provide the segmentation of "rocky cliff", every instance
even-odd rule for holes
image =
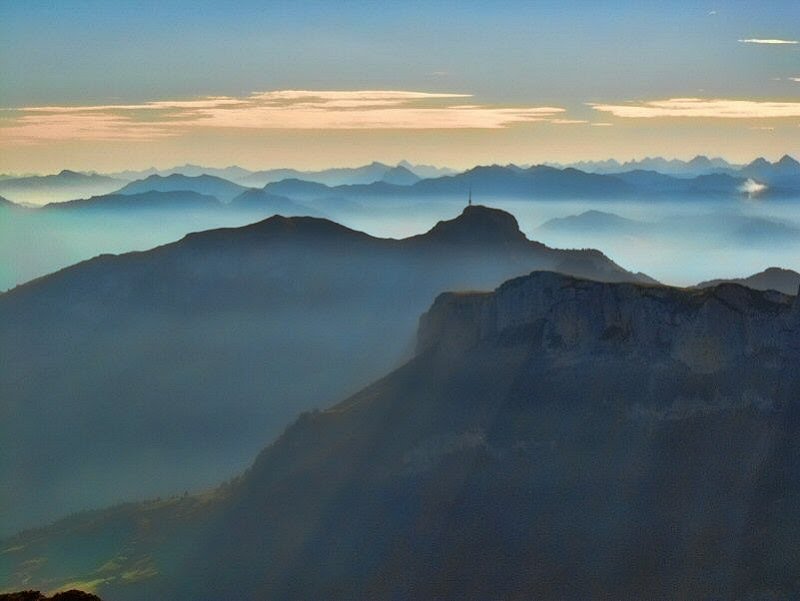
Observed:
[[[653,358],[668,357],[679,361],[695,372],[714,372],[741,359],[768,360],[797,346],[796,314],[799,300],[776,292],[758,292],[740,285],[724,284],[711,289],[686,291],[666,287],[603,283],[577,279],[550,272],[536,272],[504,283],[494,294],[445,293],[439,296],[430,311],[421,317],[418,350],[423,351],[433,346],[464,347],[494,338],[526,338],[536,343],[541,352],[564,357],[579,354],[621,353]]]

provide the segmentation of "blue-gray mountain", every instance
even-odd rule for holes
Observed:
[[[742,278],[719,279],[701,282],[695,287],[700,288],[708,288],[716,286],[723,283],[733,283],[742,285],[757,290],[773,290],[782,292],[786,294],[792,294],[800,288],[800,273],[790,269],[786,269],[775,267],[771,267],[761,272]]]
[[[416,356],[401,368],[330,409],[304,415],[259,455],[247,473],[213,492],[93,512],[3,541],[0,569],[6,588],[26,584],[51,589],[65,582],[93,582],[108,601],[159,599],[203,601],[222,598],[288,600],[492,599],[771,600],[792,600],[800,596],[800,371],[800,298],[728,284],[705,290],[591,282],[553,273],[535,273],[505,283],[493,293],[443,293],[421,320]]]
[[[125,184],[124,180],[97,174],[90,174],[80,173],[63,169],[60,173],[52,175],[11,178],[0,180],[0,194],[9,200],[20,203],[44,204],[48,202],[58,202],[93,195],[106,194],[117,190]]]
[[[154,191],[162,192],[185,191],[191,191],[216,197],[219,201],[226,203],[247,190],[247,188],[221,178],[209,175],[187,176],[180,174],[173,174],[168,176],[152,175],[144,179],[132,182],[119,189],[118,194],[137,194]]]
[[[401,240],[378,239],[322,219],[274,217],[246,227],[194,233],[177,242],[145,252],[101,256],[0,294],[0,434],[5,452],[0,455],[0,472],[5,474],[0,520],[6,534],[19,527],[43,523],[68,512],[128,498],[141,498],[209,485],[237,472],[264,443],[279,432],[298,412],[341,398],[399,363],[411,351],[417,318],[439,292],[448,289],[489,289],[508,278],[537,269],[549,269],[605,281],[651,282],[645,275],[627,272],[596,250],[555,250],[525,238],[511,214],[474,205],[455,219],[439,223],[426,234]]]

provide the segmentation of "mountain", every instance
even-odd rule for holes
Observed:
[[[537,228],[537,231],[560,233],[568,233],[578,235],[608,233],[612,233],[616,235],[641,235],[650,225],[643,222],[625,218],[615,214],[596,210],[590,210],[577,215],[573,215],[561,218],[556,218],[549,220]]]
[[[274,217],[248,226],[190,234],[178,242],[143,252],[101,256],[0,294],[0,430],[5,452],[0,455],[0,470],[13,485],[0,506],[0,522],[8,530],[49,520],[68,512],[128,498],[141,498],[210,485],[236,472],[270,438],[278,433],[298,412],[345,395],[401,362],[412,347],[417,317],[443,289],[490,289],[506,279],[537,269],[549,269],[607,281],[652,281],[644,275],[627,272],[596,250],[557,250],[525,239],[512,215],[475,205],[423,235],[401,240],[375,238],[323,219]]]
[[[330,186],[298,179],[287,179],[265,185],[264,190],[304,201],[365,198],[376,199],[464,198],[471,189],[476,196],[488,198],[545,199],[607,199],[690,198],[743,197],[746,178],[722,174],[703,175],[691,178],[680,178],[649,171],[633,171],[610,175],[591,174],[572,168],[559,169],[545,166],[523,168],[512,165],[507,166],[494,165],[476,167],[459,174],[431,179],[424,179],[410,185],[392,185],[382,181],[366,184]]]
[[[538,272],[506,282],[492,293],[442,293],[421,320],[415,356],[403,366],[330,409],[305,414],[266,448],[243,475],[210,492],[92,512],[4,540],[0,566],[7,587],[22,581],[52,587],[66,581],[92,582],[108,599],[238,600],[541,599],[752,599],[791,600],[800,595],[800,470],[800,298],[729,285],[700,290],[585,281],[554,273]]]
[[[710,158],[703,155],[698,155],[688,161],[677,159],[667,159],[660,157],[649,157],[639,160],[631,160],[621,163],[613,159],[598,161],[581,161],[567,165],[589,173],[608,174],[615,174],[630,171],[654,171],[664,175],[683,177],[693,177],[718,173],[734,174],[738,167],[720,158]]]
[[[18,206],[20,206],[15,203],[5,198],[0,196],[0,208],[13,208]]]
[[[185,190],[165,191],[157,191],[151,190],[144,192],[117,193],[83,199],[47,204],[41,210],[72,211],[76,210],[107,211],[117,211],[121,210],[130,211],[167,209],[172,210],[206,209],[216,209],[220,207],[220,201],[213,196]]]
[[[404,185],[410,185],[420,181],[421,178],[414,173],[409,169],[403,166],[396,166],[386,171],[380,180],[389,184]]]
[[[291,179],[265,185],[264,190],[302,200],[317,200],[337,198],[433,198],[437,197],[464,198],[470,189],[478,196],[497,198],[501,197],[518,198],[553,198],[576,197],[609,198],[629,197],[633,192],[632,187],[614,177],[588,174],[572,169],[561,170],[542,166],[525,169],[514,166],[493,165],[477,167],[456,175],[421,180],[411,185],[394,185],[383,182],[356,185],[326,186]]]
[[[398,167],[404,167],[422,179],[427,179],[449,175],[453,175],[459,171],[446,167],[439,167],[431,165],[417,164],[413,164],[406,160],[398,162]]]
[[[255,172],[248,176],[239,180],[242,184],[254,187],[262,187],[268,184],[287,179],[297,179],[305,181],[319,183],[331,186],[365,184],[381,181],[398,168],[378,162],[373,162],[367,165],[353,168],[334,168],[317,171],[303,171],[292,169],[275,169]],[[408,170],[404,166],[399,169]]]
[[[183,165],[160,171],[158,175],[167,176],[177,174],[189,177],[195,177],[203,175],[209,175],[236,182],[252,174],[254,172],[235,165],[222,168],[207,167],[190,164]]]
[[[768,184],[772,187],[784,188],[791,189],[795,191],[800,190],[800,164],[797,160],[785,154],[778,162],[771,163],[763,158],[756,159],[752,162],[741,169],[740,173],[759,182]]]
[[[10,200],[20,203],[43,204],[50,202],[58,202],[83,197],[106,194],[117,190],[125,184],[124,180],[96,174],[85,174],[63,169],[60,173],[54,175],[13,178],[0,180],[0,194]]]
[[[259,189],[248,189],[232,199],[229,204],[230,209],[262,209],[264,214],[276,214],[286,216],[319,216],[318,212],[314,209],[307,207],[292,200],[286,197],[272,194]]]
[[[733,283],[757,290],[775,290],[787,294],[795,294],[800,286],[800,273],[789,269],[784,269],[776,267],[772,267],[760,272],[745,278],[721,279],[707,281],[697,284],[696,288],[707,288],[717,286],[723,283]]]
[[[615,174],[616,177],[644,192],[674,196],[725,196],[738,195],[747,178],[737,177],[721,173],[700,175],[689,178],[679,178],[667,175],[655,171],[635,170]]]
[[[164,192],[189,191],[216,197],[223,203],[227,203],[237,196],[244,192],[247,188],[221,178],[209,175],[200,175],[192,177],[176,174],[166,176],[152,175],[142,180],[133,181],[120,189],[118,194],[138,194],[151,191]]]
[[[536,233],[546,238],[553,234],[565,237],[558,239],[593,240],[596,245],[600,240],[620,236],[634,236],[676,244],[681,240],[696,241],[701,238],[707,242],[730,245],[735,248],[759,246],[773,248],[777,244],[795,246],[800,245],[800,228],[790,222],[731,212],[720,211],[704,214],[670,216],[653,222],[647,222],[625,218],[615,214],[596,210],[591,210],[579,214],[549,220],[536,229]]]

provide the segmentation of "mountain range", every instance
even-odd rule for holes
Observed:
[[[275,217],[244,227],[205,231],[146,252],[99,256],[0,294],[0,346],[5,352],[0,368],[0,434],[6,451],[0,457],[4,501],[0,516],[6,531],[52,519],[65,511],[210,485],[241,468],[249,457],[298,413],[345,395],[399,363],[411,350],[417,318],[440,290],[490,289],[506,279],[541,268],[604,281],[654,282],[648,276],[628,272],[596,250],[557,250],[527,239],[509,213],[473,205],[453,220],[440,222],[427,233],[400,240],[375,238],[324,219]]]
[[[268,187],[268,191],[300,200],[346,197],[400,197],[463,196],[472,184],[477,193],[492,197],[507,196],[513,198],[635,198],[657,196],[735,197],[756,192],[761,195],[780,197],[796,195],[800,189],[800,163],[787,155],[772,164],[761,157],[738,169],[721,160],[698,157],[687,162],[657,158],[621,164],[613,160],[595,163],[585,162],[566,167],[541,165],[523,168],[515,165],[501,166],[479,166],[461,173],[442,168],[412,165],[405,161],[393,167],[377,162],[354,168],[338,168],[315,171],[280,169],[253,172],[234,166],[221,169],[188,165],[161,171],[153,169],[119,172],[113,177],[64,171],[56,175],[0,179],[0,194],[15,202],[42,204],[116,192],[132,192],[188,190],[216,196],[225,203],[248,188]]]
[[[0,570],[5,587],[89,585],[110,601],[168,598],[173,600],[406,599],[651,599],[793,599],[800,595],[800,470],[800,373],[800,298],[728,284],[702,290],[683,290],[653,285],[589,281],[547,271],[509,280],[491,293],[441,293],[420,321],[415,355],[401,367],[329,409],[304,414],[258,456],[246,472],[213,491],[85,513],[3,541]]]
[[[216,197],[220,202],[227,203],[247,190],[247,188],[218,177],[209,175],[187,176],[179,174],[174,174],[168,176],[152,175],[144,179],[129,183],[118,190],[117,194],[136,194],[153,191],[164,192],[189,191]]]
[[[534,231],[541,236],[555,235],[571,238],[593,239],[595,244],[604,239],[630,237],[653,240],[674,240],[678,237],[692,240],[702,236],[706,241],[715,240],[719,243],[736,247],[763,246],[773,247],[779,243],[790,247],[800,246],[800,228],[793,222],[728,211],[718,211],[702,214],[680,215],[665,217],[655,221],[644,221],[622,217],[616,214],[597,210],[590,210],[579,214],[549,219]]]
[[[113,192],[121,188],[127,182],[119,179],[97,174],[86,174],[63,169],[60,173],[52,175],[11,178],[0,180],[0,195],[16,203],[25,203],[40,204],[70,200],[90,195],[99,195]]]
[[[752,177],[765,183],[776,183],[776,178],[788,175],[796,176],[800,170],[800,164],[792,157],[785,155],[772,164],[761,156],[744,165],[733,164],[721,158],[710,158],[699,154],[688,161],[658,157],[649,157],[639,160],[620,162],[613,159],[600,161],[583,161],[567,164],[549,163],[549,165],[560,168],[571,167],[590,173],[609,174],[616,174],[634,171],[652,171],[665,175],[684,177],[696,177],[701,175],[724,174]]]

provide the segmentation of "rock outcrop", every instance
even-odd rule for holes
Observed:
[[[677,359],[696,372],[713,372],[741,359],[761,360],[778,355],[781,349],[790,347],[797,333],[792,327],[792,298],[778,293],[762,293],[739,285],[727,284],[706,290],[689,292],[667,287],[604,283],[581,280],[550,272],[537,272],[505,283],[493,294],[446,293],[439,296],[430,311],[421,318],[419,351],[438,344],[462,347],[492,338],[525,337],[536,343],[541,352],[563,356],[581,354],[624,353],[655,359],[666,357]]]

